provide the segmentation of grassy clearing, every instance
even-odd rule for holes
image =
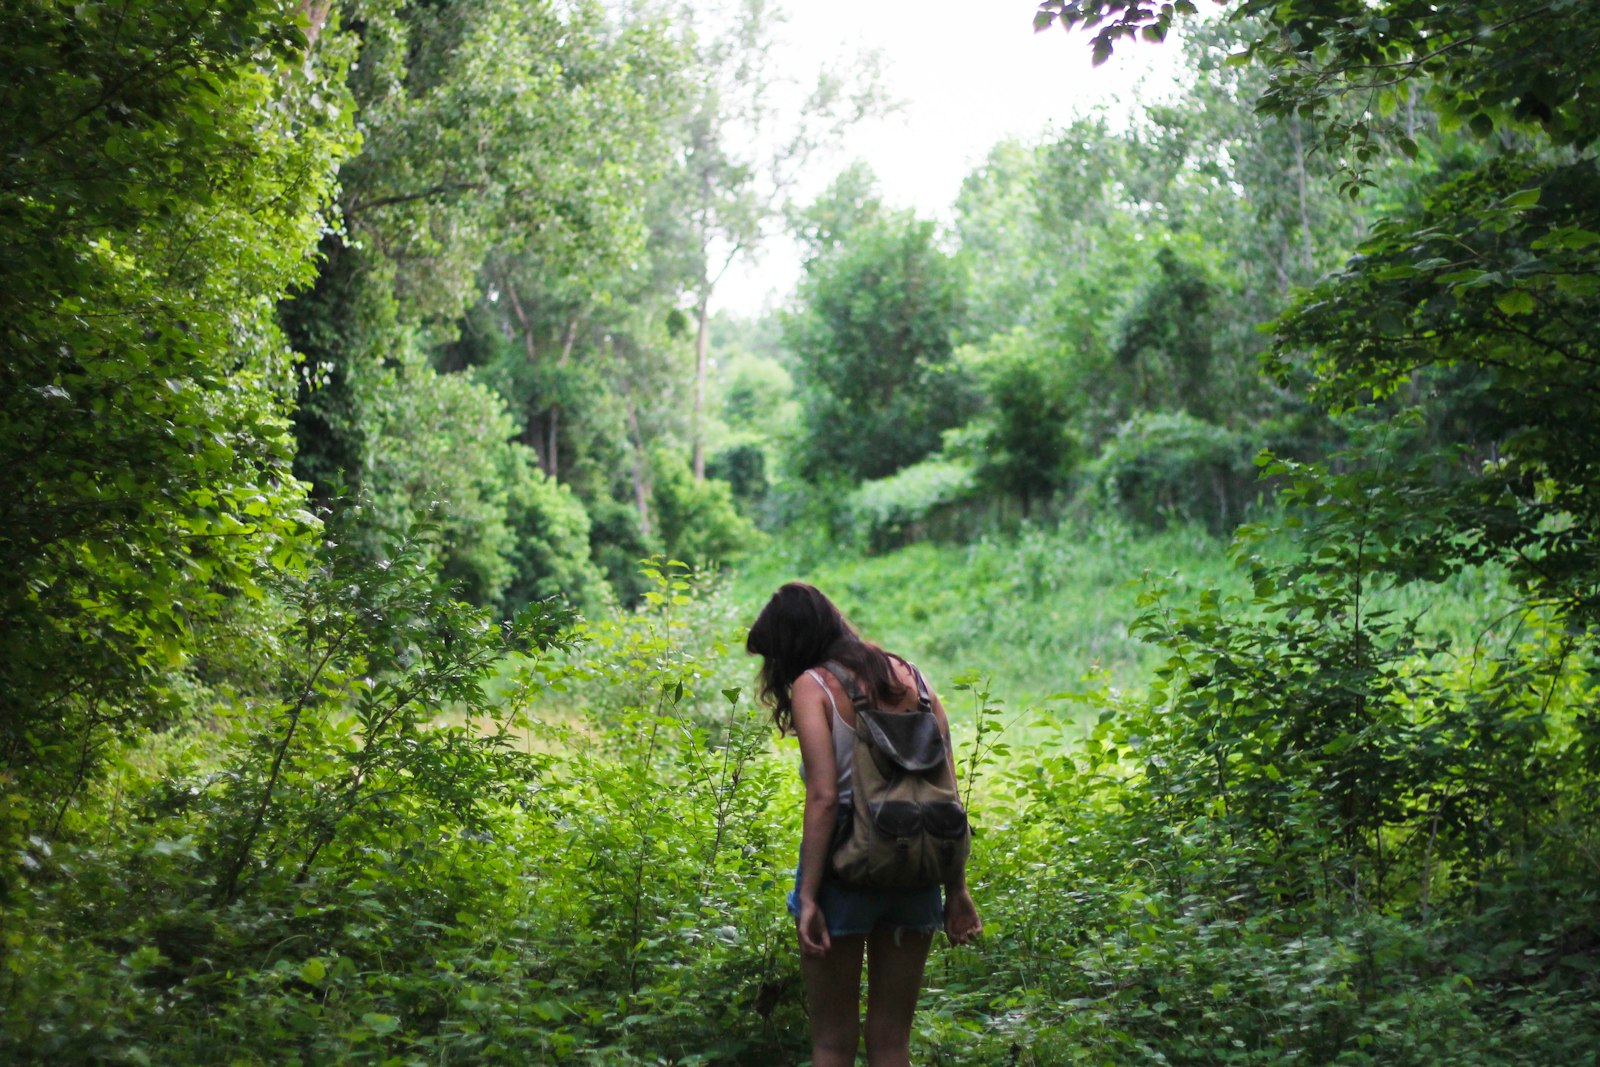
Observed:
[[[774,588],[788,580],[807,580],[827,592],[869,637],[918,661],[945,698],[959,737],[970,732],[977,707],[971,694],[953,691],[953,680],[974,674],[987,679],[994,698],[1020,720],[1008,733],[1009,741],[1027,744],[1080,733],[1104,707],[1086,695],[1098,691],[1143,691],[1163,655],[1128,633],[1140,592],[1152,580],[1169,587],[1174,604],[1186,604],[1203,588],[1248,598],[1247,577],[1229,561],[1229,542],[1190,526],[1143,533],[1111,518],[1053,528],[1027,527],[1014,537],[982,539],[968,544],[921,543],[880,555],[820,554],[780,537],[730,570],[722,594],[733,619],[749,623]],[[1441,584],[1372,591],[1364,611],[1387,611],[1417,619],[1419,636],[1470,657],[1474,649],[1515,636],[1515,599],[1499,572],[1467,571]],[[1272,558],[1291,549],[1270,538],[1251,550]],[[724,677],[742,677],[736,661],[724,667]],[[1042,715],[1017,714],[1029,708],[1048,708]],[[732,659],[742,659],[733,639]]]
[[[731,594],[751,618],[774,587],[787,580],[805,580],[826,591],[869,637],[916,660],[944,690],[952,678],[972,672],[991,678],[994,693],[1015,708],[1038,703],[1053,694],[1083,690],[1087,678],[1118,688],[1139,687],[1157,661],[1155,653],[1127,633],[1143,578],[1166,577],[1180,590],[1218,586],[1227,591],[1244,591],[1244,582],[1229,568],[1225,542],[1191,527],[1137,535],[1121,524],[1103,521],[1087,527],[1026,528],[1014,538],[981,540],[967,545],[921,543],[881,556],[809,558],[778,540],[763,554],[746,559],[732,575]],[[1083,715],[1083,705],[1067,700],[1057,705],[1069,719]]]

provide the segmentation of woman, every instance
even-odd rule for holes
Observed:
[[[841,811],[848,811],[854,747],[854,709],[844,684],[821,664],[839,664],[876,706],[889,711],[915,711],[923,685],[919,674],[908,662],[862,639],[827,597],[810,585],[794,582],[781,587],[762,610],[748,634],[747,652],[761,656],[760,687],[780,732],[798,735],[806,788],[800,863],[789,907],[796,920],[811,1025],[814,1067],[852,1067],[860,1037],[859,992],[863,952],[868,968],[866,1044],[871,1067],[908,1067],[911,1024],[932,936],[942,926],[952,943],[963,944],[977,936],[982,926],[962,872],[940,887],[923,890],[866,889],[841,884],[826,874],[828,852]],[[928,694],[949,752],[949,726],[938,697]]]

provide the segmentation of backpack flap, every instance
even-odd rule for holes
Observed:
[[[945,745],[936,717],[930,712],[897,713],[857,708],[858,731],[864,729],[869,733],[871,744],[891,762],[906,771],[921,774],[945,764]]]

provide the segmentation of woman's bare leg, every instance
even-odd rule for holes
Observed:
[[[833,936],[830,950],[822,958],[801,956],[801,970],[807,997],[812,1043],[812,1067],[854,1067],[860,1034],[860,981],[865,935]]]
[[[894,932],[880,929],[871,934],[867,942],[868,982],[866,1029],[867,1056],[870,1067],[909,1067],[909,1040],[925,964],[932,940],[932,934],[902,933],[897,942]]]

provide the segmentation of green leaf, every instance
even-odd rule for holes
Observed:
[[[1533,243],[1532,247],[1537,250],[1556,248],[1571,250],[1581,250],[1600,241],[1600,233],[1574,226],[1557,228]]]
[[[1496,306],[1507,315],[1518,315],[1530,313],[1535,310],[1536,304],[1532,294],[1523,289],[1514,289],[1501,294],[1496,300]]]

